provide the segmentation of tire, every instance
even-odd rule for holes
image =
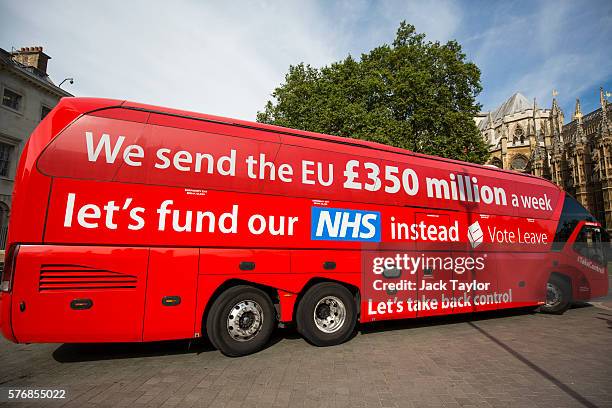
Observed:
[[[553,314],[562,314],[571,306],[571,288],[567,281],[558,275],[551,275],[547,284],[547,289],[546,304],[540,307],[541,312]]]
[[[243,356],[260,350],[267,344],[276,324],[276,313],[269,296],[261,290],[250,286],[240,285],[228,289],[217,298],[212,305],[206,319],[206,331],[211,343],[224,354],[231,357]]]
[[[304,295],[297,308],[296,320],[298,332],[310,343],[317,346],[328,346],[340,344],[347,340],[354,332],[356,324],[357,314],[355,299],[349,290],[342,285],[330,282],[324,282],[312,286]]]

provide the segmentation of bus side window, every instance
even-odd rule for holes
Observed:
[[[581,230],[577,236],[573,246],[574,250],[587,258],[592,260],[600,264],[604,264],[604,242],[602,242],[602,232],[600,228],[585,225]]]

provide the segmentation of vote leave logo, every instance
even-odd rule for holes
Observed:
[[[478,222],[478,220],[468,227],[468,239],[473,249],[477,247],[483,242],[483,238],[484,234]]]

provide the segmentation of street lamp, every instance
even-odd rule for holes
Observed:
[[[61,83],[57,86],[61,88],[62,84],[67,81],[69,81],[71,85],[72,84],[74,83],[74,78],[69,77],[71,78],[66,78],[60,82]]]

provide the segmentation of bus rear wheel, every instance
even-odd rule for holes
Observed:
[[[540,307],[540,310],[545,313],[556,314],[562,314],[570,307],[571,301],[571,289],[569,284],[564,279],[557,275],[551,275],[547,284],[546,303]]]
[[[266,345],[275,327],[276,318],[273,305],[268,295],[260,289],[244,285],[240,285],[228,289],[215,300],[206,319],[206,329],[210,342],[225,355],[232,357],[250,354],[260,350]]]
[[[345,341],[353,334],[356,325],[357,313],[354,297],[349,290],[340,284],[329,282],[313,285],[304,295],[298,306],[296,317],[297,329],[300,334],[311,343],[317,346],[328,346],[340,344]]]

